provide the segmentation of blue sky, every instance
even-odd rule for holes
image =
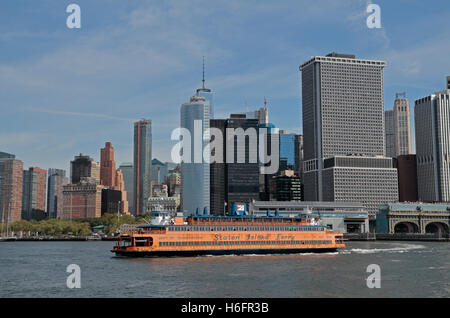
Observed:
[[[444,88],[446,75],[450,75],[450,2],[413,0],[372,1],[381,7],[381,29],[369,29],[366,25],[366,7],[371,1],[345,0],[272,1],[254,0],[171,0],[167,1],[121,0],[2,0],[0,6],[0,150],[16,154],[26,166],[52,167],[68,169],[70,160],[81,151],[99,161],[99,151],[107,140],[114,144],[117,163],[132,161],[133,122],[141,118],[151,118],[153,122],[153,155],[163,161],[170,160],[170,149],[176,143],[170,140],[171,131],[179,125],[180,106],[201,86],[202,56],[206,56],[206,84],[214,91],[216,118],[225,117],[230,113],[246,111],[245,102],[251,110],[261,107],[266,96],[268,102],[270,121],[280,128],[301,133],[301,97],[299,65],[314,55],[324,55],[333,51],[355,54],[360,58],[385,60],[385,109],[391,109],[396,92],[406,92],[412,108],[415,100]],[[81,6],[82,29],[67,29],[66,24],[66,8],[71,2]]]

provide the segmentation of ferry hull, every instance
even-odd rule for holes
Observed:
[[[241,249],[219,250],[192,250],[154,251],[136,251],[116,250],[112,250],[117,256],[134,257],[187,257],[207,255],[250,255],[255,254],[259,255],[264,254],[288,254],[311,253],[329,253],[336,252],[338,248],[287,248],[285,249]]]

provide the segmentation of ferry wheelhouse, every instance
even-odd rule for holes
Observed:
[[[236,213],[230,216],[214,216],[206,214],[186,217],[179,216],[171,217],[168,212],[156,211],[151,213],[151,218],[149,224],[137,226],[135,230],[120,235],[117,242],[112,251],[119,256],[129,256],[133,257],[148,256],[183,256],[206,255],[291,253],[314,252],[332,252],[345,247],[342,233],[331,230],[324,226],[319,224],[319,218],[314,216],[302,215],[295,217],[282,217],[278,215],[277,210],[273,216],[268,211],[267,216],[240,215]]]

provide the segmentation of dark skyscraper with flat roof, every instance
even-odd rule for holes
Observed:
[[[151,195],[151,185],[152,177],[151,179],[152,156],[152,121],[149,119],[143,119],[134,123],[134,180],[135,183],[134,188],[134,202],[133,206],[135,215],[140,215],[145,213],[148,199]]]
[[[256,154],[256,162],[250,162],[251,155],[250,154],[251,149],[250,144],[252,141],[246,136],[244,145],[238,144],[238,139],[235,135],[233,142],[233,149],[229,149],[226,141],[223,145],[224,163],[212,163],[210,166],[210,178],[211,182],[210,191],[210,201],[212,213],[219,215],[225,214],[234,203],[249,203],[254,200],[259,200],[259,170],[258,154]],[[220,129],[225,137],[227,129],[237,129],[241,128],[245,131],[250,128],[254,129],[258,139],[258,127],[259,121],[256,119],[247,119],[245,114],[232,115],[227,119],[215,119],[210,121],[211,127]],[[244,163],[238,162],[238,152],[245,152],[245,159]],[[232,162],[227,161],[226,157],[232,153]],[[258,152],[258,141],[255,148]]]
[[[29,170],[23,171],[23,185],[22,208],[22,218],[28,220],[33,220],[31,219],[40,220],[45,218],[46,192],[46,181],[47,171],[36,167],[30,167]]]

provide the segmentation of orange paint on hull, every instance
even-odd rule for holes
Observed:
[[[127,256],[178,255],[224,254],[235,253],[242,254],[259,252],[276,253],[281,252],[285,253],[303,251],[330,251],[345,247],[342,234],[328,229],[324,226],[311,225],[311,220],[296,218],[249,217],[245,218],[233,217],[189,217],[183,225],[178,219],[173,225],[157,226],[144,226],[129,234],[120,235],[117,245],[111,250],[118,255]]]

